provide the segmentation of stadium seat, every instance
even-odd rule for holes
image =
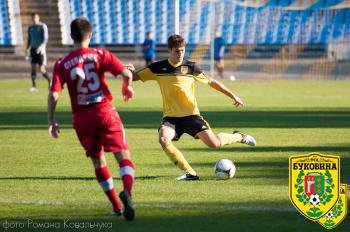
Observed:
[[[231,0],[223,0],[216,3],[216,18],[222,33],[228,44],[284,44],[288,43],[317,44],[344,38],[349,36],[349,9],[332,9],[332,7],[343,2],[342,0],[320,0],[305,8],[291,10],[289,7],[298,5],[300,1],[292,0],[270,0],[258,7],[245,6],[246,1],[242,0],[235,2]],[[157,44],[166,44],[166,39],[173,31],[173,0],[156,0],[152,1],[140,0],[109,0],[105,1],[101,0],[91,1],[70,0],[70,5],[72,18],[83,15],[93,22],[94,30],[93,44],[116,44],[143,43],[145,32],[152,31]],[[210,39],[208,31],[211,23],[210,15],[211,3],[206,1],[192,0],[180,0],[180,22],[183,26],[180,30],[189,44],[208,43]],[[231,8],[232,14],[224,11]]]
[[[325,8],[329,8],[338,4],[344,1],[345,0],[319,0],[314,3],[314,4],[310,6],[310,9],[316,9]]]
[[[5,0],[0,0],[0,45],[11,45],[11,41],[10,24],[8,11],[7,6],[7,1]]]

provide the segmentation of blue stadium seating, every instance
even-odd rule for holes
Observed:
[[[228,44],[256,44],[261,45],[302,44],[323,44],[336,41],[350,40],[350,9],[345,8],[333,9],[332,7],[343,3],[345,0],[326,0],[310,1],[311,4],[298,8],[297,5],[306,1],[288,0],[270,0],[263,4],[258,5],[246,4],[253,1],[238,0],[240,1],[223,0],[216,2],[216,10],[221,6],[226,10],[223,15],[217,10],[216,21],[221,19],[221,23],[217,26],[221,28],[222,34]],[[86,17],[92,22],[94,29],[93,44],[140,44],[144,41],[145,32],[152,31],[157,44],[166,44],[166,38],[173,33],[173,0],[98,0],[94,1],[82,0],[69,0],[73,18],[81,15]],[[188,44],[209,43],[210,13],[210,2],[195,0],[180,0],[180,33],[186,37]]]
[[[296,44],[323,44],[336,41],[350,40],[350,8],[332,9],[336,5],[344,3],[344,0],[322,0],[314,1],[305,9],[292,9],[287,7],[294,6],[301,1],[293,0],[269,0],[265,4],[257,6],[248,5],[246,0],[235,1],[229,0],[216,1],[216,10],[221,3],[223,8],[231,11],[225,11],[223,16],[217,12],[216,19],[222,18],[222,23],[217,26],[221,28],[223,36],[228,44],[258,44],[277,45],[289,43]],[[70,0],[71,17],[86,16],[92,23],[94,30],[91,44],[140,44],[144,41],[145,32],[152,31],[157,44],[165,44],[168,36],[173,33],[173,0],[98,0],[94,1],[84,0]],[[180,33],[186,36],[188,44],[208,43],[209,41],[210,12],[211,7],[209,2],[196,0],[180,0]],[[0,45],[11,45],[11,36],[7,0],[0,0]]]
[[[289,6],[295,1],[293,0],[271,0],[267,2],[264,6],[267,7],[265,6],[274,7],[284,7]]]
[[[336,5],[343,2],[345,0],[320,0],[316,1],[311,7],[310,5],[310,9],[311,9],[328,8]]]
[[[7,7],[7,1],[5,0],[0,0],[0,45],[11,45],[11,38],[10,25],[8,12]]]

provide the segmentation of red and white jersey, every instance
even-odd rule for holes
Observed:
[[[106,104],[100,104],[109,102],[112,100],[112,96],[108,88],[104,72],[109,72],[116,76],[124,70],[124,67],[121,63],[118,58],[108,51],[103,49],[82,48],[71,52],[63,58],[56,61],[54,68],[51,91],[60,92],[65,84],[67,85],[71,101],[71,104],[73,113],[85,108],[93,106],[94,107],[101,107]]]

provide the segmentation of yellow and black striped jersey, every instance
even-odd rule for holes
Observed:
[[[137,74],[142,81],[146,81],[153,80],[157,81],[161,91],[163,102],[163,117],[182,117],[192,115],[200,115],[195,96],[195,82],[199,82],[209,84],[210,80],[196,64],[196,63],[184,59],[182,63],[174,64],[169,60],[163,60],[151,64],[151,65],[137,72]]]

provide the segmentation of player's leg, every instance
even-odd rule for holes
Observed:
[[[105,151],[109,151],[113,153],[120,167],[120,176],[123,182],[124,190],[118,195],[122,201],[124,206],[124,210],[123,214],[126,220],[134,220],[135,216],[135,212],[131,197],[131,192],[134,179],[134,166],[131,159],[130,153],[128,149],[128,144],[127,139],[123,125],[117,112],[113,107],[107,107],[100,110],[101,116],[98,123],[100,128],[99,131],[99,143],[103,146]]]
[[[31,75],[32,87],[30,89],[31,92],[36,92],[39,90],[36,87],[36,70],[38,62],[38,58],[36,49],[35,48],[31,48],[30,51],[30,55],[31,71]]]
[[[223,59],[220,59],[219,62],[219,68],[220,66],[219,70],[221,78],[223,79],[224,77],[223,73],[224,69],[224,65],[223,61],[224,63]]]
[[[223,73],[224,68],[222,67],[224,67],[223,60],[224,59],[218,59],[217,62],[217,70],[219,74],[220,78],[224,79],[222,78],[224,78]]]
[[[130,196],[132,195],[132,187],[134,179],[135,174],[134,167],[129,150],[121,150],[123,151],[113,152],[113,153],[119,165],[120,169],[120,178],[121,178],[123,182],[124,190],[127,191]]]
[[[214,70],[216,70],[219,75],[218,67],[218,63],[217,59],[215,59],[214,64]]]
[[[100,186],[107,196],[113,207],[113,214],[120,217],[121,213],[122,206],[117,196],[114,187],[113,179],[108,169],[106,160],[104,154],[101,154],[103,155],[91,157],[91,159],[95,169],[95,174]]]
[[[43,76],[47,81],[48,83],[49,88],[50,86],[50,79],[45,67],[47,63],[47,60],[46,49],[42,49],[40,53],[39,55],[38,53],[38,62],[40,71]]]
[[[194,116],[188,123],[186,132],[193,136],[193,137],[201,139],[208,147],[215,148],[231,144],[235,142],[244,143],[251,146],[255,146],[256,142],[254,138],[239,131],[235,131],[232,133],[220,133],[216,135],[211,129],[209,124],[200,116]]]
[[[46,70],[46,68],[44,64],[40,65],[39,66],[40,71],[43,76],[47,81],[50,88],[50,81],[51,81],[48,74]]]
[[[31,75],[32,87],[30,89],[31,92],[35,92],[37,91],[36,84],[36,68],[37,64],[35,63],[31,63]]]
[[[203,141],[208,147],[213,148],[221,147],[227,145],[234,143],[243,143],[252,146],[256,146],[256,142],[254,138],[251,136],[238,131],[234,131],[234,133],[220,133],[216,135],[214,134],[212,130],[206,130],[201,132],[200,132],[195,136],[197,137]]]
[[[199,139],[203,141],[203,143],[212,148],[220,147],[221,143],[219,139],[212,131],[210,127],[209,123],[206,122],[202,116],[198,115],[193,115],[188,117],[187,117],[183,120],[181,125],[184,129],[184,132],[190,135],[196,139]]]
[[[180,169],[186,173],[182,176],[177,179],[180,180],[184,179],[188,180],[192,180],[199,179],[196,173],[192,167],[189,164],[183,155],[181,151],[176,148],[173,144],[172,141],[176,135],[174,125],[164,121],[159,130],[159,142],[162,147],[164,151],[172,162]],[[188,175],[185,174],[190,174]]]
[[[207,130],[202,131],[198,133],[197,133],[196,137],[198,138],[205,144],[209,147],[212,148],[216,148],[221,146],[221,142],[218,136],[214,134],[212,130],[211,129],[207,129]]]
[[[150,58],[149,65],[155,62],[155,56],[154,56]]]
[[[232,135],[241,135],[242,139],[240,142],[241,143],[248,144],[246,145],[252,146],[256,146],[256,141],[254,137],[250,135],[244,133],[237,130],[233,131]],[[222,134],[227,134],[225,133],[219,133]],[[230,133],[229,135],[231,135]]]
[[[219,78],[221,78],[220,69],[219,60],[217,57],[215,60],[215,69],[217,72],[219,76]]]
[[[133,184],[135,174],[134,169],[134,167],[129,150],[120,150],[122,151],[113,152],[118,163],[120,168],[120,176],[122,180],[124,188],[124,189],[119,195],[119,196],[123,203],[124,207],[124,213],[123,211],[124,217],[128,220],[134,220],[135,216],[135,212],[134,207],[131,196],[131,192]]]
[[[96,178],[100,186],[107,196],[113,207],[113,215],[121,215],[121,210],[122,206],[118,198],[114,188],[114,184],[113,179],[108,169],[106,160],[104,154],[104,150],[100,142],[99,134],[97,132],[100,125],[99,124],[101,120],[96,116],[96,112],[92,110],[82,110],[73,114],[73,126],[75,130],[81,144],[84,148],[86,152],[87,157],[91,158],[95,171]]]

